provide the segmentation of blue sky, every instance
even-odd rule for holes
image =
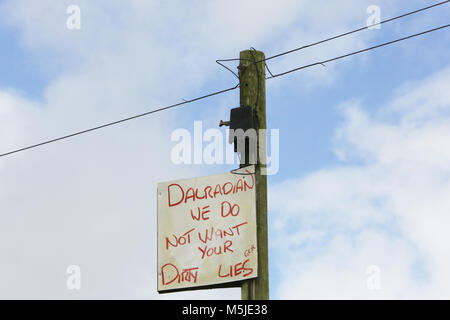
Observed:
[[[24,94],[37,98],[41,95],[46,83],[50,80],[46,75],[44,67],[41,67],[39,61],[22,47],[18,42],[19,33],[17,30],[3,26],[1,30],[0,37],[3,49],[1,53],[1,71],[2,69],[1,83],[2,87],[13,87],[24,92]]]
[[[272,80],[266,82],[268,128],[280,129],[279,173],[269,176],[269,205],[271,298],[361,298],[450,297],[447,273],[450,257],[441,244],[450,239],[442,229],[450,223],[447,211],[449,190],[448,143],[450,58],[448,54],[450,35],[448,29]],[[65,1],[47,0],[39,2],[2,0],[0,4],[0,148],[2,152],[208,93],[237,84],[235,76],[215,64],[216,59],[238,57],[239,51],[254,47],[268,56],[366,25],[368,5],[380,6],[381,20],[434,3],[430,1],[283,1],[255,6],[255,1],[239,2],[150,2]],[[5,158],[0,161],[1,251],[10,261],[0,268],[0,297],[115,298],[239,298],[239,291],[235,289],[158,296],[155,289],[155,257],[156,206],[154,196],[157,182],[222,172],[234,168],[226,165],[175,165],[170,160],[171,132],[178,128],[193,129],[194,120],[202,120],[204,128],[217,128],[220,120],[227,120],[229,109],[238,106],[238,90],[118,126]],[[369,30],[269,61],[271,72],[278,72],[447,24],[450,4],[383,25],[380,30]],[[65,289],[66,266],[79,263],[85,275],[83,289],[76,293]],[[71,4],[80,5],[81,30],[66,29],[66,7]],[[382,287],[379,291],[366,288],[368,266],[380,266]],[[251,20],[245,11],[257,11]]]

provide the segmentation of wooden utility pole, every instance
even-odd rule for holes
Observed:
[[[243,300],[269,300],[268,254],[268,239],[267,216],[267,176],[261,174],[261,167],[265,168],[266,163],[266,134],[262,135],[258,134],[257,145],[258,155],[255,173],[256,191],[256,208],[257,230],[258,270],[258,277],[243,282],[241,289],[241,296]],[[240,107],[249,106],[256,109],[257,120],[255,129],[259,132],[260,129],[266,129],[266,105],[265,82],[265,56],[263,52],[252,50],[245,50],[240,53],[239,78],[240,76]],[[263,155],[264,159],[260,159]]]

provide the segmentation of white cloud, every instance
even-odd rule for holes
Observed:
[[[192,169],[170,165],[170,129],[177,127],[176,114],[169,112],[123,124],[3,158],[0,165],[0,253],[5,262],[0,265],[0,297],[8,298],[239,298],[240,289],[215,290],[213,297],[208,290],[159,296],[156,292],[156,217],[155,188],[157,182],[195,175]],[[44,0],[37,5],[31,1],[7,1],[0,6],[1,21],[18,30],[22,46],[42,62],[42,67],[55,76],[46,88],[41,102],[28,101],[15,91],[0,89],[0,131],[2,138],[0,147],[3,152],[142,112],[158,106],[176,102],[177,97],[189,98],[209,81],[211,72],[219,70],[213,61],[220,55],[236,54],[251,45],[249,39],[258,42],[267,38],[267,32],[277,25],[280,30],[288,26],[295,13],[292,1],[281,3],[273,10],[256,2],[246,4],[261,17],[249,28],[247,20],[237,18],[234,5],[226,6],[218,2],[207,4],[178,2],[96,1],[76,1],[81,10],[81,30],[67,30],[66,25],[66,7],[73,2]],[[77,292],[66,290],[66,267],[73,264],[81,266],[82,275],[81,290]],[[266,24],[264,17],[273,11],[271,22]]]
[[[30,121],[25,121],[24,114],[32,115],[36,113],[36,105],[22,97],[16,92],[9,90],[7,91],[0,91],[0,117],[2,120],[2,125],[0,128],[0,135],[2,138],[1,142],[5,149],[12,149],[20,139],[21,132],[25,131],[30,124]]]
[[[0,297],[8,298],[212,298],[210,291],[200,291],[159,296],[156,291],[156,182],[194,175],[191,170],[170,165],[170,130],[176,125],[173,113],[167,112],[109,128],[3,158],[0,165],[0,253],[2,260],[0,267]],[[186,42],[172,46],[161,45],[156,35],[147,30],[155,25],[151,19],[145,23],[145,17],[130,13],[120,5],[102,9],[99,3],[85,2],[82,8],[82,18],[86,17],[79,35],[65,29],[65,6],[48,1],[35,6],[26,1],[9,2],[9,14],[13,22],[20,26],[24,43],[30,50],[40,50],[40,54],[48,53],[55,57],[59,76],[48,85],[42,103],[32,102],[9,90],[0,89],[0,128],[2,152],[90,127],[148,110],[164,103],[173,103],[177,96],[183,97],[189,89],[201,87],[196,80],[205,79],[207,72],[192,72],[199,58],[189,64],[183,59]],[[69,291],[66,287],[66,267],[73,264],[81,266],[82,279],[80,291]],[[239,289],[214,290],[214,298],[237,298],[240,293]],[[124,19],[124,30],[108,19]],[[160,17],[161,28],[170,24]],[[186,77],[179,76],[181,70],[186,71]],[[161,12],[152,12],[157,17]]]
[[[178,97],[191,98],[190,94],[208,85],[210,81],[219,82],[212,72],[219,70],[213,61],[219,57],[235,57],[239,51],[250,46],[270,48],[276,52],[330,34],[322,22],[351,26],[356,18],[366,21],[365,7],[350,5],[323,9],[323,2],[281,1],[274,7],[272,1],[216,2],[200,3],[144,1],[76,1],[81,9],[81,30],[70,31],[66,27],[66,7],[74,1],[4,1],[0,6],[2,21],[19,30],[20,42],[29,53],[42,62],[42,68],[55,76],[45,89],[43,102],[29,101],[16,92],[0,89],[0,147],[2,152],[145,111],[157,106],[175,102]],[[239,297],[239,290],[214,290],[214,297],[208,291],[160,296],[156,295],[156,217],[154,197],[156,182],[194,175],[193,170],[171,166],[168,142],[171,128],[177,126],[177,116],[169,112],[74,138],[5,158],[0,161],[0,253],[3,260],[0,266],[0,297],[13,298],[184,298]],[[66,266],[78,263],[82,269],[82,288],[79,293],[66,290]],[[359,44],[351,39],[337,46],[341,51]],[[346,205],[351,208],[366,208],[364,200]],[[320,207],[322,202],[311,197],[310,205]],[[330,195],[328,200],[331,205],[339,199]],[[355,180],[368,178],[362,173],[355,176]],[[374,210],[365,209],[364,216],[370,216]],[[245,19],[250,13],[256,15],[252,20]],[[230,79],[223,72],[219,79]],[[306,80],[317,76],[312,71]],[[387,218],[381,215],[379,219],[383,223]],[[362,217],[355,225],[365,223]]]
[[[339,106],[346,119],[336,135],[336,148],[343,163],[275,186],[271,191],[270,201],[273,226],[272,233],[275,240],[272,245],[280,251],[276,264],[286,274],[277,292],[279,298],[449,298],[450,240],[450,152],[450,105],[448,97],[450,78],[450,67],[422,81],[410,85],[375,115],[369,115],[358,102],[352,101]],[[382,291],[370,291],[366,285],[366,267],[377,264],[381,270]]]

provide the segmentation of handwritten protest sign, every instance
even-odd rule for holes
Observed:
[[[257,277],[257,250],[254,165],[235,172],[175,181],[158,183],[158,291],[163,291],[224,283]]]

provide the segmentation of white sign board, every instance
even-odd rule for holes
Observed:
[[[257,276],[257,254],[255,184],[254,166],[228,173],[190,179],[159,183],[158,190],[158,291],[162,291],[218,284],[253,278]]]

